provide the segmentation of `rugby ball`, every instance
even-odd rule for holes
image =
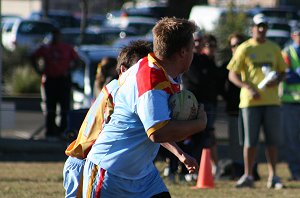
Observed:
[[[175,120],[192,120],[196,118],[197,116],[198,106],[198,102],[195,96],[192,92],[185,89],[179,92],[172,95],[169,99],[169,105],[171,112],[171,118]]]

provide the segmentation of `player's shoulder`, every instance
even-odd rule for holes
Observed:
[[[114,79],[105,86],[104,85],[105,90],[106,88],[108,92],[111,92],[115,89],[119,87],[118,80],[116,79]]]
[[[146,92],[152,90],[156,90],[160,89],[163,90],[167,90],[168,86],[170,88],[171,83],[170,82],[167,76],[163,70],[159,67],[146,59],[144,59],[139,63],[139,68],[136,75],[137,84],[139,95],[141,95]]]

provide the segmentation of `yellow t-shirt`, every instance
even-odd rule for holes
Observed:
[[[242,81],[250,84],[257,89],[261,97],[258,99],[253,99],[248,89],[244,88],[241,89],[240,98],[240,108],[264,105],[279,105],[280,101],[278,93],[278,86],[271,87],[267,87],[261,90],[256,86],[266,77],[262,71],[262,66],[268,66],[274,71],[281,73],[285,71],[286,65],[282,57],[280,47],[276,44],[268,40],[261,44],[257,42],[251,38],[243,43],[238,47],[236,52],[229,63],[227,69],[241,75]]]

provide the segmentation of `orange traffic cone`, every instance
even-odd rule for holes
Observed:
[[[210,149],[206,148],[204,150],[203,148],[201,159],[198,176],[196,186],[193,188],[214,188],[214,181],[212,173],[211,156]]]

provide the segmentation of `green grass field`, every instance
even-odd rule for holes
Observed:
[[[10,162],[0,162],[0,197],[3,198],[56,198],[64,197],[64,190],[62,184],[62,176],[63,162],[53,163],[46,163],[38,162],[34,163]],[[212,189],[191,189],[196,184],[186,184],[188,183],[178,181],[174,184],[165,179],[167,185],[173,198],[196,198],[200,197],[207,198],[282,198],[295,198],[300,197],[300,182],[288,182],[289,174],[286,164],[283,163],[278,165],[278,175],[281,176],[287,188],[280,190],[271,190],[266,188],[267,172],[266,164],[259,164],[259,172],[262,178],[261,181],[255,183],[255,189],[238,189],[234,188],[235,182],[226,180],[219,181],[215,181],[215,187]],[[159,170],[162,170],[165,164],[161,163],[158,163]]]

